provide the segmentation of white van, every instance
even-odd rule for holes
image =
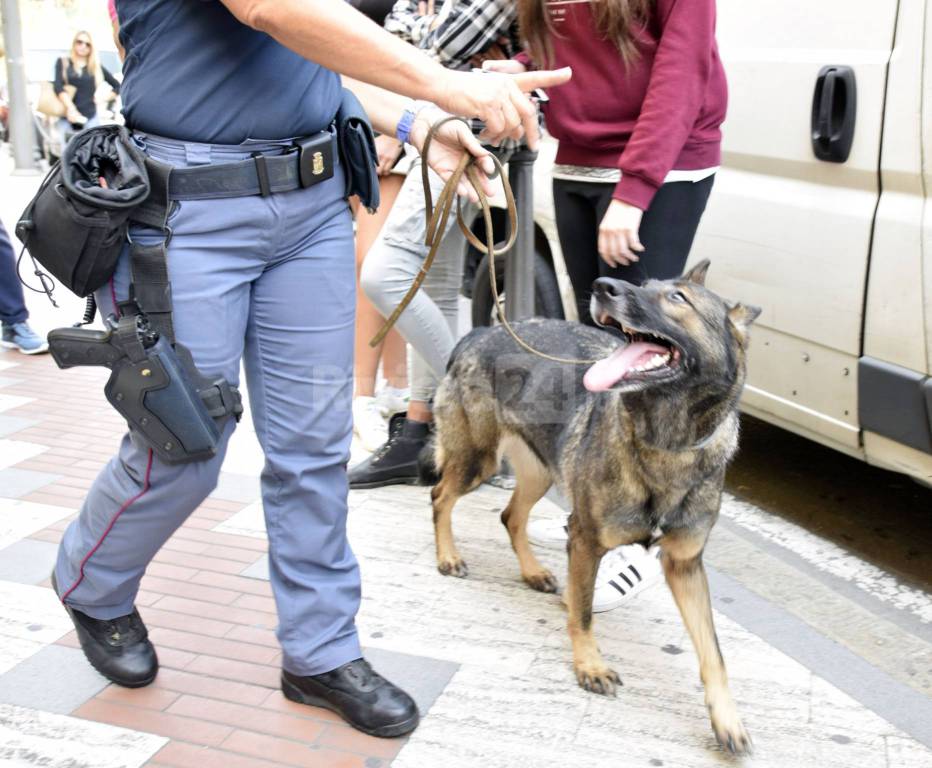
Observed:
[[[712,259],[708,285],[723,295],[761,306],[764,311],[754,327],[743,408],[749,413],[867,461],[932,483],[932,211],[928,210],[926,188],[932,178],[932,88],[922,85],[932,77],[932,15],[927,0],[819,0],[719,1],[718,37],[731,89],[722,165],[691,257]]]
[[[932,184],[932,85],[932,44],[932,0],[718,0],[718,38],[731,90],[722,164],[690,260],[711,259],[708,284],[721,295],[760,306],[764,311],[753,328],[748,383],[741,406],[748,413],[869,462],[932,483],[932,210],[927,207],[926,187]],[[545,141],[534,170],[537,309],[541,315],[573,317],[574,311],[553,222],[550,171],[555,144]],[[491,303],[482,293],[483,266],[469,273],[465,291],[473,296],[474,323],[487,322]]]

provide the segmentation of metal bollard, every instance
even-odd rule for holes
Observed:
[[[523,148],[511,156],[508,165],[508,176],[514,194],[517,213],[517,236],[514,246],[505,256],[505,314],[508,320],[513,321],[533,316],[535,312],[535,293],[534,262],[535,258],[534,227],[533,165],[538,152]]]

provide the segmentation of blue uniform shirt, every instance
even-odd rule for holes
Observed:
[[[238,144],[248,139],[282,139],[316,133],[330,124],[339,106],[341,87],[339,75],[303,58],[276,42],[270,36],[241,24],[221,3],[214,0],[117,0],[121,40],[126,50],[122,96],[126,123],[131,128],[182,140],[209,143]]]

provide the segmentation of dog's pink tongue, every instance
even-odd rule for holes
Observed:
[[[609,356],[595,363],[589,368],[584,377],[584,385],[589,391],[596,392],[606,391],[623,378],[631,369],[647,363],[657,354],[667,355],[669,350],[659,345],[643,342],[634,342],[619,348]]]

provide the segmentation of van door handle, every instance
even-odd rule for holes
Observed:
[[[813,96],[811,125],[813,152],[818,159],[829,162],[843,163],[848,159],[853,142],[856,118],[856,80],[854,70],[847,66],[826,66],[821,69],[818,75]]]

